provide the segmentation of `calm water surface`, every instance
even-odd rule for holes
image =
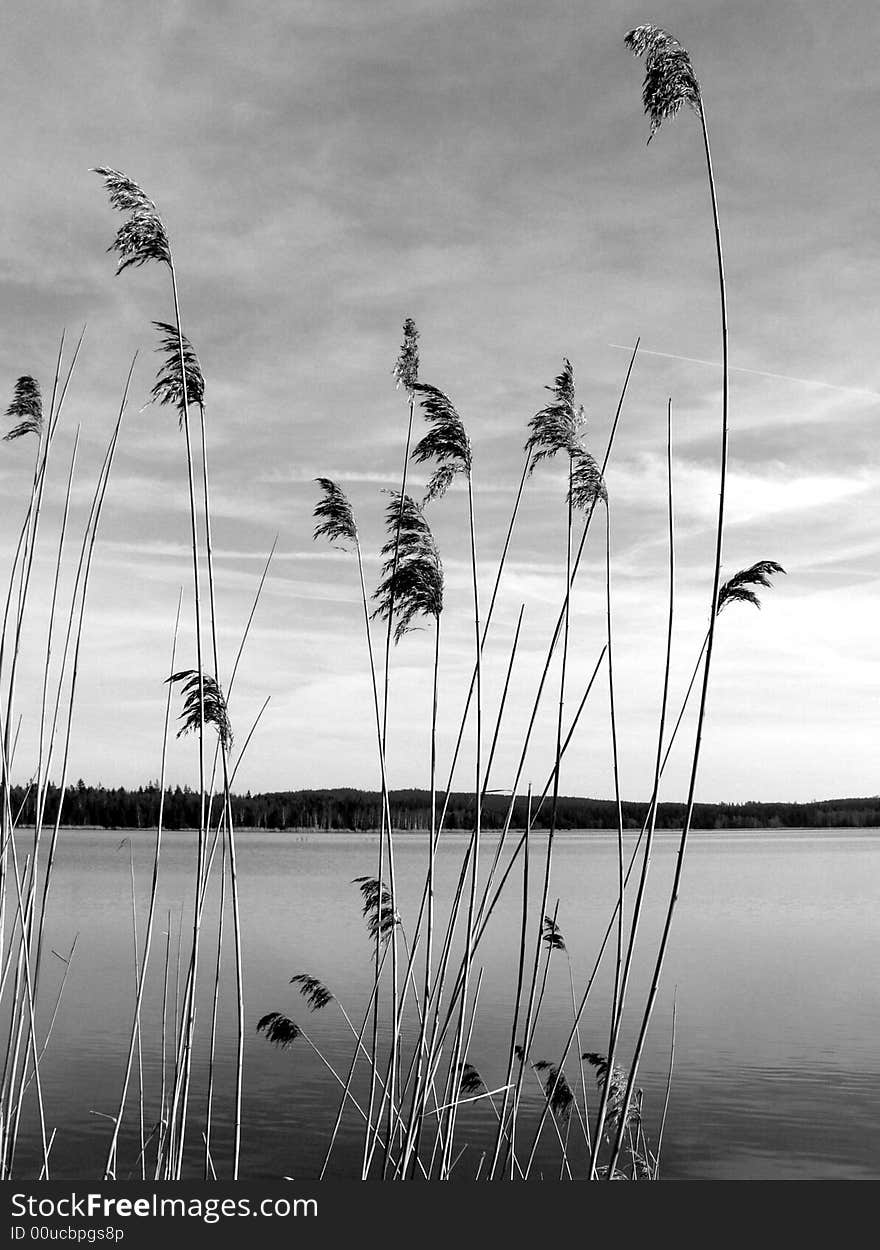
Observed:
[[[649,1137],[657,1134],[669,1060],[673,994],[677,1003],[675,1063],[662,1158],[665,1178],[855,1178],[880,1176],[880,907],[880,830],[693,834],[667,965],[642,1072]],[[346,1072],[353,1040],[334,1005],[311,1016],[288,982],[300,970],[321,978],[356,1021],[368,1004],[371,951],[352,877],[375,874],[375,838],[366,836],[241,833],[238,838],[247,1020],[242,1176],[316,1176],[338,1105],[333,1079],[305,1043],[277,1052],[254,1032],[259,1016],[275,1009],[295,1017],[338,1070]],[[42,1071],[48,1125],[58,1130],[52,1154],[54,1176],[100,1175],[121,1078],[133,1000],[129,842],[133,845],[141,937],[154,847],[150,834],[85,831],[63,836],[51,904],[49,945],[64,954],[78,934],[76,952]],[[551,908],[557,898],[576,987],[582,988],[611,915],[618,873],[615,835],[561,834],[554,848]],[[185,950],[195,849],[193,834],[167,834],[162,864],[162,898],[145,1005],[143,1058],[147,1130],[155,1123],[160,1089],[162,984],[170,913],[171,1003],[181,914]],[[484,972],[470,1057],[491,1088],[502,1084],[517,957],[521,878],[516,868],[508,901],[498,909],[480,950]],[[630,994],[624,1060],[646,992],[678,839],[663,833],[659,837],[648,914],[643,925]],[[555,954],[533,1056],[556,1060],[571,1023],[569,964]],[[234,1013],[231,978],[226,977],[214,1153],[218,1174],[228,1173]],[[397,839],[398,894],[405,925],[414,919],[425,868],[426,840],[419,834]],[[581,1025],[582,1049],[606,1051],[610,966],[605,963]],[[492,1135],[492,1113],[478,1103],[461,1114],[461,1141],[471,1143],[459,1169],[472,1172]],[[448,834],[440,853],[438,896],[449,896],[464,851],[464,837]],[[345,1175],[358,1161],[358,1127],[347,1118],[332,1172]],[[199,1050],[193,1108],[193,1146],[199,1145],[204,1094],[204,1052]],[[17,1160],[22,1175],[39,1166],[31,1120]],[[62,965],[52,958],[46,975],[47,1017]],[[536,837],[531,870],[536,880],[547,840]],[[128,1131],[120,1152],[132,1167],[138,1151]],[[210,948],[216,931],[216,905],[204,928]],[[199,1004],[203,1035],[207,1028],[208,997]],[[531,1089],[530,1114],[540,1106],[537,1089]],[[546,1175],[555,1175],[548,1141]],[[487,838],[485,861],[497,843]]]

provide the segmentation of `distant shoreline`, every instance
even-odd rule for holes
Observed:
[[[236,794],[230,796],[232,819],[236,829],[369,832],[382,825],[384,802],[381,792],[344,788]],[[65,788],[60,822],[68,828],[155,829],[161,810],[164,829],[198,829],[202,804],[198,792],[188,787],[165,788],[164,796],[154,782],[133,790],[87,785],[82,780]],[[861,798],[842,798],[805,803],[773,802],[695,803],[691,828],[706,830],[752,830],[880,827],[880,796]],[[531,809],[532,828],[537,831],[553,824],[557,831],[617,830],[618,811],[615,801],[560,795],[555,802],[534,800]],[[430,791],[412,789],[390,791],[388,797],[392,827],[399,832],[427,830],[432,824]],[[481,824],[485,833],[506,825],[522,829],[530,819],[527,796],[518,794],[511,810],[510,796],[488,793],[481,803]],[[474,793],[461,791],[437,794],[438,809],[443,811],[443,828],[449,832],[474,828]],[[686,816],[686,803],[662,801],[656,809],[656,830],[681,830]],[[11,801],[20,825],[35,823],[34,791],[12,786]],[[621,805],[624,831],[639,831],[648,818],[650,802],[625,800]],[[59,792],[50,786],[43,818],[44,825],[54,824],[59,808]],[[219,804],[215,806],[214,821],[219,817]]]
[[[831,825],[745,827],[733,826],[691,827],[690,832],[700,834],[815,834],[831,832],[872,834],[880,832],[880,822],[876,825]],[[294,837],[358,837],[366,839],[379,836],[379,828],[368,829],[296,827],[235,826],[235,835],[268,834],[282,834]],[[129,827],[106,825],[62,825],[59,830],[63,834],[90,833],[116,833],[123,837],[133,834],[156,836],[156,826]],[[617,836],[617,828],[608,826],[582,829],[568,828],[557,831],[557,836],[598,837]],[[428,828],[395,828],[392,832],[394,837],[422,837],[429,832]],[[163,835],[198,834],[196,825],[176,828],[163,828]],[[470,837],[469,831],[462,829],[444,829],[440,837]],[[656,834],[674,838],[681,831],[674,828],[659,828]],[[482,837],[501,837],[502,829],[490,828],[482,831]],[[525,830],[521,827],[511,826],[507,836],[521,836]],[[626,828],[623,835],[628,838],[638,836],[640,829]],[[532,830],[532,836],[547,836],[548,830],[543,827]],[[33,832],[34,825],[18,825],[18,833]]]

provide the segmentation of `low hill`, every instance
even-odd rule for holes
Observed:
[[[381,793],[343,788],[296,790],[233,796],[233,817],[238,827],[275,829],[304,828],[319,830],[372,830],[381,823]],[[865,798],[843,798],[806,803],[762,802],[696,804],[693,827],[704,829],[864,828],[880,826],[880,796]],[[64,825],[116,828],[151,828],[157,823],[160,795],[157,785],[149,785],[133,790],[87,785],[81,781],[67,788],[63,809]],[[558,799],[557,826],[560,830],[616,828],[616,807],[612,801],[566,796]],[[422,790],[394,790],[389,797],[394,827],[403,830],[426,829],[430,824],[430,793]],[[176,787],[165,791],[164,826],[173,829],[199,826],[199,797],[192,789]],[[454,830],[472,828],[474,811],[473,794],[450,793],[444,827]],[[502,827],[510,799],[493,793],[484,799],[483,826],[488,829]],[[33,824],[34,792],[13,786],[12,812],[21,811],[18,824]],[[682,803],[661,803],[658,814],[658,829],[680,829],[686,808]],[[645,801],[623,803],[625,828],[640,829],[648,807]],[[533,804],[533,823],[536,828],[548,828],[551,816],[550,799],[540,806]],[[526,821],[526,798],[517,798],[513,818],[514,827],[523,827]],[[45,820],[54,821],[58,800],[58,790],[50,791]],[[446,795],[439,793],[438,804],[442,806]]]

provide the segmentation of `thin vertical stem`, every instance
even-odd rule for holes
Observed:
[[[728,321],[722,244],[718,208],[705,110],[702,101],[699,113],[704,144],[715,237],[719,284],[722,349],[722,419],[719,498],[712,589],[705,661],[685,819],[680,840],[673,883],[651,985],[638,1036],[612,1157],[612,1168],[621,1148],[624,1128],[647,1033],[657,996],[677,901],[693,814],[715,636],[722,559],[728,456],[729,426],[729,364]]]

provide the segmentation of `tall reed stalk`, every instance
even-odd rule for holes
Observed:
[[[652,138],[665,119],[673,117],[687,104],[696,112],[701,126],[716,248],[719,289],[722,351],[722,402],[719,497],[706,653],[685,815],[672,887],[647,1000],[640,1024],[610,1166],[611,1176],[621,1148],[637,1074],[659,987],[678,897],[693,812],[714,646],[721,572],[727,480],[729,424],[729,353],[727,299],[721,233],[716,190],[703,95],[686,50],[666,31],[650,24],[637,27],[626,36],[626,45],[635,55],[645,57],[646,69],[642,101],[650,120]],[[596,1157],[591,1165],[591,1178],[595,1176]]]

